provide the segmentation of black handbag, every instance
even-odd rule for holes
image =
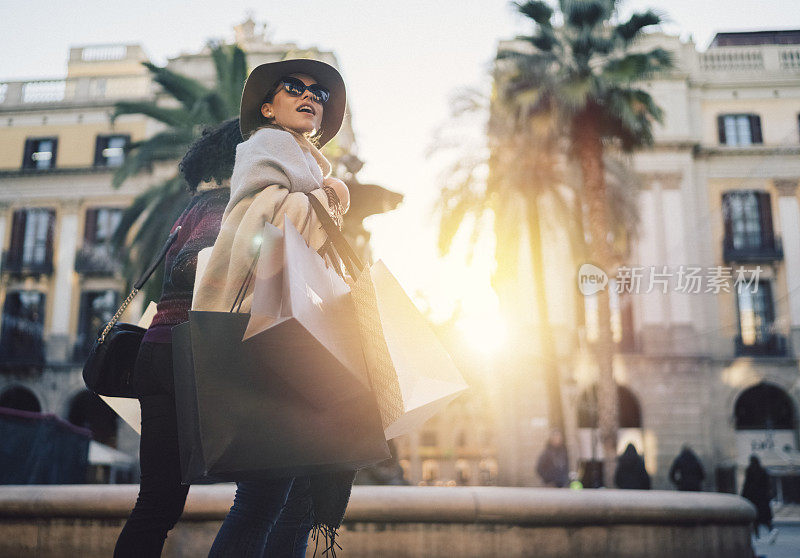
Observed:
[[[156,258],[134,285],[133,289],[120,306],[110,321],[106,324],[92,348],[83,368],[83,378],[86,385],[90,390],[99,395],[115,397],[136,398],[137,395],[132,386],[133,372],[139,349],[146,329],[130,323],[117,323],[120,317],[130,303],[164,259],[168,250],[174,242],[181,228],[179,225],[170,235]]]

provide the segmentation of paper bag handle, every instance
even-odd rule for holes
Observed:
[[[312,207],[315,211],[331,243],[353,279],[357,277],[363,269],[364,265],[358,257],[354,250],[336,225],[328,212],[317,197],[310,193],[307,194]]]

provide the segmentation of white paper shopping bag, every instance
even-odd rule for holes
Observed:
[[[382,261],[377,262],[363,271],[351,289],[359,323],[369,376],[381,412],[386,438],[390,439],[410,432],[418,428],[468,387],[461,374],[427,322]]]

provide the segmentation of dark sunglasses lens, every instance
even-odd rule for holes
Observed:
[[[327,102],[330,96],[329,91],[324,88],[313,85],[308,88],[309,90],[321,104]]]
[[[284,85],[285,89],[290,95],[294,96],[298,96],[302,95],[305,89],[305,85],[297,80],[289,78],[284,80]]]
[[[321,104],[326,103],[330,96],[329,91],[323,87],[316,84],[307,87],[302,81],[291,77],[282,78],[282,82],[285,89],[290,95],[297,97],[302,95],[307,90],[312,94],[317,102]]]

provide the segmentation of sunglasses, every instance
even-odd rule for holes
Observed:
[[[313,100],[320,104],[326,103],[330,97],[330,92],[324,87],[319,84],[314,84],[307,86],[299,79],[291,77],[285,77],[280,79],[280,84],[288,94],[294,97],[301,97],[307,90],[311,95]]]

